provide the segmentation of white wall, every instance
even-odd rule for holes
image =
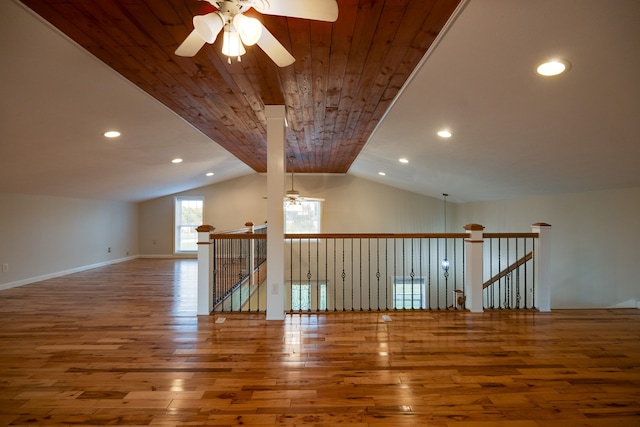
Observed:
[[[552,225],[552,308],[582,308],[633,307],[640,298],[640,279],[634,268],[640,254],[640,230],[637,225],[640,214],[640,188],[591,192],[456,205],[456,224],[478,223],[484,225],[487,232],[530,232],[530,225],[536,222],[545,222]]]
[[[11,287],[117,261],[138,255],[138,209],[136,204],[128,203],[28,195],[0,194],[0,265],[8,264],[9,270],[5,272],[0,271],[0,289]]]
[[[443,201],[347,175],[295,175],[295,187],[303,196],[323,198],[321,231],[327,233],[366,232],[394,233],[427,232],[443,232]],[[173,201],[175,196],[200,196],[205,198],[204,215],[206,224],[214,226],[219,231],[241,228],[248,220],[259,226],[266,221],[266,176],[257,173],[193,190],[141,203],[140,208],[140,250],[143,255],[172,254]],[[290,188],[289,177],[286,184]],[[453,210],[448,215],[453,218]],[[455,231],[462,232],[461,228]]]

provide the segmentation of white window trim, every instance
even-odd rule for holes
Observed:
[[[193,254],[197,253],[197,249],[195,250],[179,250],[177,246],[179,241],[178,234],[178,228],[177,219],[179,202],[192,200],[197,201],[202,201],[202,217],[204,221],[205,210],[204,209],[205,205],[204,201],[204,197],[200,196],[174,196],[173,213],[173,254]],[[203,224],[198,224],[194,226],[199,226]]]

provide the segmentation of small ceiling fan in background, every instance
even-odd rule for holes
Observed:
[[[301,198],[299,192],[294,189],[294,168],[293,163],[296,159],[295,156],[289,156],[288,158],[291,165],[291,190],[288,190],[285,195],[285,201],[291,204],[296,204]]]
[[[325,201],[321,198],[313,198],[305,197],[301,196],[299,192],[294,189],[294,162],[296,159],[296,157],[292,155],[288,157],[288,159],[291,165],[291,190],[288,190],[285,194],[284,201],[289,205],[296,205],[300,203],[300,201]]]
[[[229,57],[229,64],[233,56],[239,59],[246,51],[244,47],[256,44],[281,68],[295,63],[295,59],[286,49],[257,19],[244,16],[243,13],[253,7],[257,11],[263,14],[334,22],[338,16],[338,6],[336,0],[206,0],[219,10],[203,15],[198,15],[193,18],[194,29],[187,37],[174,53],[179,56],[192,57],[207,43],[212,44],[224,28],[222,53]]]
[[[293,164],[296,159],[296,157],[292,155],[287,158],[291,164],[291,190],[287,190],[284,197],[284,202],[289,206],[293,206],[300,205],[300,201],[323,201],[326,199],[320,198],[314,198],[303,196],[294,188],[294,176],[295,176]],[[263,197],[263,199],[267,199],[267,197]]]

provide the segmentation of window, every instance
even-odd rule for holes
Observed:
[[[191,197],[177,197],[175,200],[175,252],[193,252],[197,251],[197,233],[196,228],[202,224],[203,220],[203,198]]]
[[[416,309],[425,308],[426,303],[425,286],[425,282],[423,278],[399,277],[395,277],[393,281],[393,305],[394,309]]]
[[[320,233],[321,205],[321,201],[317,200],[298,200],[294,205],[285,200],[284,211],[284,227],[285,233],[293,234],[314,233]]]
[[[298,310],[303,311],[315,309],[317,305],[317,310],[327,310],[327,288],[326,284],[320,284],[320,291],[319,295],[312,294],[312,286],[309,284],[291,284],[291,310]],[[318,303],[316,304],[316,298],[319,297]],[[315,285],[313,285],[313,289],[316,289]]]

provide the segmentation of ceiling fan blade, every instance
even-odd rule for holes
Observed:
[[[186,57],[192,57],[204,46],[205,42],[198,34],[196,30],[193,30],[187,37],[180,46],[176,49],[175,54],[179,56]]]
[[[256,0],[253,4],[254,9],[264,14],[299,18],[317,20],[331,22],[335,22],[338,17],[338,5],[336,0]]]
[[[294,63],[295,59],[277,39],[263,26],[261,35],[256,44],[280,67],[285,67]]]

